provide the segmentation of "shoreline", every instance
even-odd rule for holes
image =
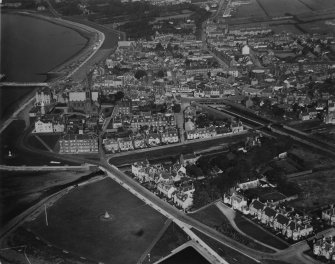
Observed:
[[[3,13],[28,16],[33,18],[40,19],[68,28],[74,30],[80,34],[84,34],[83,31],[85,31],[92,35],[95,35],[88,39],[85,46],[77,52],[71,56],[62,63],[54,67],[46,73],[46,78],[48,73],[51,73],[54,69],[58,69],[58,71],[63,68],[76,61],[80,60],[80,56],[87,52],[92,48],[92,52],[88,55],[85,58],[78,66],[70,70],[63,75],[59,77],[50,78],[48,81],[51,82],[57,82],[64,78],[69,78],[87,63],[96,53],[100,49],[103,44],[105,40],[105,35],[100,31],[92,27],[67,20],[54,18],[23,11],[15,11],[7,12],[9,11]],[[32,91],[27,93],[22,100],[18,99],[18,107],[14,108],[12,113],[2,119],[1,120],[0,131],[0,135],[20,113],[28,108],[34,100],[35,95],[37,87],[32,87]],[[99,45],[94,49],[92,47],[97,44]]]

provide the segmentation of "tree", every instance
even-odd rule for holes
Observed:
[[[211,199],[207,191],[203,189],[198,190],[198,188],[196,188],[194,193],[193,196],[193,205],[195,208],[199,208],[211,202]]]
[[[179,104],[175,104],[174,103],[173,108],[174,113],[180,113],[181,109],[181,105]]]
[[[137,80],[138,78],[138,80],[145,76],[147,76],[147,75],[146,71],[142,70],[137,70],[134,75]]]
[[[201,169],[195,165],[193,164],[189,165],[187,165],[186,168],[187,174],[188,174],[196,178],[203,176],[203,173]]]
[[[163,70],[159,70],[157,74],[157,75],[159,78],[163,78],[165,75]]]
[[[173,46],[172,48],[171,42],[169,42],[166,49],[171,52],[173,51]]]
[[[158,51],[163,51],[164,49],[164,48],[160,42],[156,44],[155,50]]]
[[[125,131],[123,127],[118,127],[117,130],[118,133],[121,133]]]
[[[206,114],[201,114],[197,116],[196,123],[199,128],[201,128],[208,127],[210,124],[210,122]]]
[[[124,98],[124,93],[122,91],[118,91],[115,95],[115,100],[118,101]]]
[[[205,157],[201,156],[197,161],[197,163],[196,163],[199,168],[201,168],[202,171],[207,174],[210,168],[210,163],[207,157]]]

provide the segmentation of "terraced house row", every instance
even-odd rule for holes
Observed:
[[[159,132],[155,133],[153,132],[143,133],[139,133],[135,135],[126,137],[115,137],[111,136],[111,137],[106,136],[103,140],[102,143],[106,151],[116,152],[125,151],[136,149],[141,149],[149,147],[153,147],[164,144],[171,144],[179,142],[179,137],[177,129],[170,129],[163,132]]]
[[[107,127],[107,132],[112,131],[112,129],[117,129],[117,128],[126,126],[134,130],[137,130],[141,128],[146,126],[151,127],[175,127],[176,125],[176,121],[174,115],[170,114],[156,114],[146,113],[142,113],[139,115],[121,115],[113,116],[110,120],[105,121],[109,123]]]
[[[282,233],[282,234],[288,238],[295,240],[295,241],[308,236],[312,234],[313,230],[313,226],[311,226],[309,217],[305,215],[302,216],[291,211],[291,212],[286,211],[285,208],[275,207],[270,204],[268,205],[263,203],[256,199],[257,200],[253,200],[249,207],[249,214],[257,218],[257,220],[271,228]]]

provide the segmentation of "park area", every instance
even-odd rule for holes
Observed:
[[[96,263],[100,262],[107,263],[135,263],[149,246],[162,228],[166,219],[164,216],[155,211],[139,199],[128,192],[119,185],[107,177],[106,179],[81,187],[75,189],[59,200],[51,207],[47,208],[47,213],[48,225],[46,225],[46,218],[44,213],[40,214],[36,219],[24,225],[24,228],[28,230],[51,246],[59,248],[64,252],[68,252],[73,255],[83,257]],[[103,216],[107,210],[110,218],[104,221]]]

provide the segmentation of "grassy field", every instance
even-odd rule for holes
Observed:
[[[67,264],[95,264],[98,262],[94,261],[80,258],[80,256],[62,251],[62,249],[51,245],[42,240],[38,238],[31,232],[24,228],[20,227],[8,236],[7,242],[1,241],[1,247],[4,248],[11,247],[15,247],[15,249],[7,250],[0,251],[0,259],[1,263],[6,264],[24,264],[26,263],[43,264],[66,263]],[[27,245],[25,249],[16,247],[22,245]],[[24,250],[28,257],[29,261],[28,263],[27,259],[24,254]]]
[[[282,16],[284,16],[288,14],[295,15],[293,14],[298,14],[306,12],[311,11],[309,8],[298,0],[279,0],[281,1],[275,0],[257,0],[259,5],[263,8],[266,14],[271,17]]]
[[[27,141],[29,145],[30,146],[36,149],[37,149],[45,151],[49,150],[34,136],[36,135],[30,135],[27,140]]]
[[[27,224],[26,227],[31,229],[36,235],[47,241],[51,244],[77,255],[100,262],[109,263],[135,263],[153,240],[163,225],[166,218],[154,210],[136,197],[125,190],[109,178],[105,180],[76,189],[56,202],[54,206],[48,208],[48,218],[49,226],[45,225],[45,215],[41,214],[36,220]],[[99,218],[105,213],[106,209],[114,218],[110,221],[103,221]]]
[[[166,256],[171,253],[171,251],[183,244],[187,242],[189,240],[188,237],[184,231],[178,226],[174,223],[172,222],[167,229],[163,235],[157,242],[150,252],[150,262],[147,255],[146,259],[142,262],[145,264],[153,263],[157,261],[161,258]]]
[[[289,14],[294,15],[327,9],[335,8],[334,0],[250,0],[248,4],[239,6],[237,12],[236,17],[261,17],[270,16],[268,17],[284,16]]]
[[[335,203],[335,191],[334,193],[335,185],[335,180],[334,176],[335,170],[330,170],[326,171],[321,171],[307,175],[302,177],[294,178],[292,181],[298,184],[302,191],[302,195],[296,200],[289,203],[292,206],[301,209],[311,210],[327,205]]]
[[[82,177],[90,175],[94,176],[95,174],[88,171],[86,172],[73,171],[51,172],[21,172],[1,171],[1,181],[0,204],[0,219],[3,224],[36,203],[41,199],[57,191],[65,185],[75,181]]]
[[[279,160],[274,162],[276,166],[277,166],[283,169],[286,174],[288,174],[298,172],[298,170],[297,166],[295,166],[294,162],[289,160],[290,159],[282,159],[284,160]]]
[[[313,168],[316,166],[320,166],[324,164],[331,163],[332,161],[326,157],[317,153],[311,151],[307,149],[299,147],[295,147],[291,149],[290,152],[291,153],[303,159],[306,168],[305,169]]]
[[[333,0],[299,0],[311,9],[314,10],[320,10],[324,9],[335,8],[335,4]]]
[[[284,249],[288,247],[289,246],[274,235],[271,235],[263,230],[263,229],[252,223],[246,219],[241,215],[237,212],[235,219],[234,219],[236,224],[241,231],[250,236],[261,242],[262,242],[276,248],[280,249]]]
[[[234,229],[229,222],[229,221],[225,216],[214,204],[206,208],[189,215],[201,222],[217,230],[227,236],[232,238],[237,241],[249,247],[260,251],[267,252],[273,252],[273,250],[266,247],[262,245],[257,243],[241,234]]]
[[[58,141],[61,136],[61,135],[58,134],[54,135],[56,134],[51,135],[43,134],[44,135],[39,135],[39,136],[50,148],[54,150]]]
[[[240,18],[241,17],[266,17],[266,13],[264,11],[259,5],[257,1],[258,0],[250,0],[249,3],[249,4],[242,5],[238,7],[237,12],[235,16]]]

